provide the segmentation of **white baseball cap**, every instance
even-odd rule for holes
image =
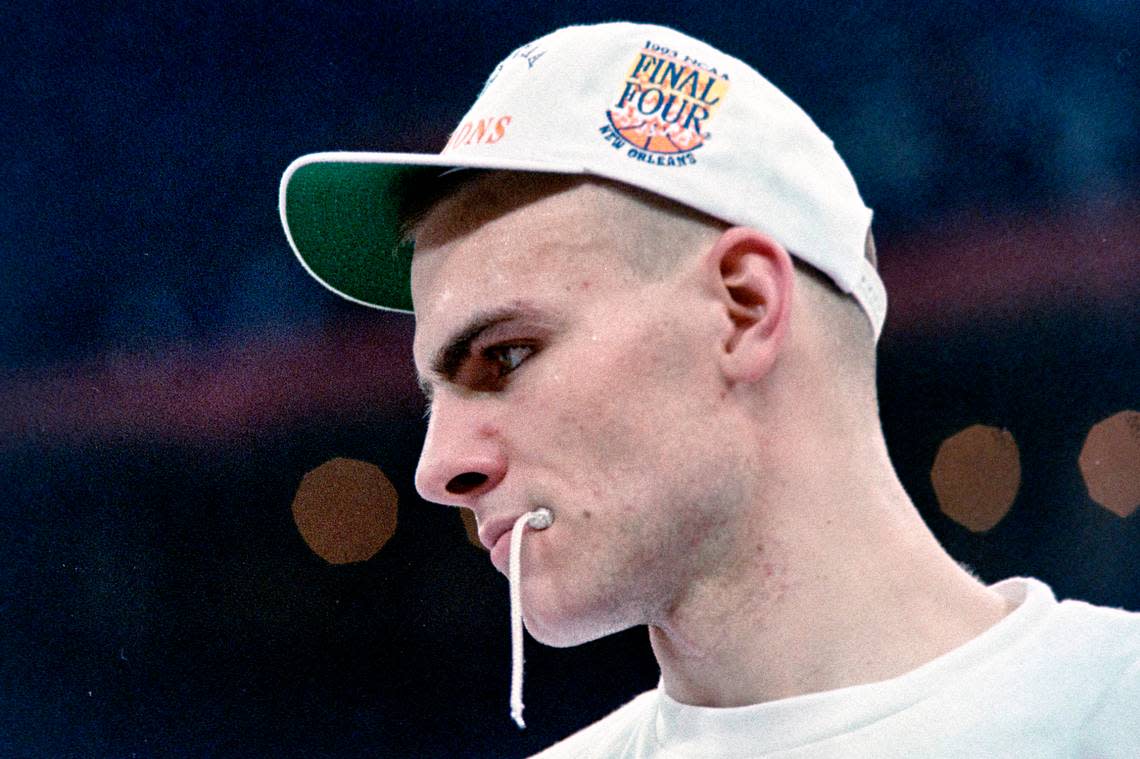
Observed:
[[[795,256],[823,272],[863,307],[878,337],[886,314],[886,290],[864,251],[872,215],[831,141],[791,99],[742,61],[667,27],[622,22],[562,28],[516,50],[498,65],[440,154],[325,152],[301,156],[286,169],[280,187],[280,213],[288,240],[304,267],[326,287],[354,302],[389,310],[412,312],[409,280],[412,249],[404,239],[401,212],[410,189],[449,170],[467,168],[594,175],[641,188],[735,225],[750,226],[771,236]]]

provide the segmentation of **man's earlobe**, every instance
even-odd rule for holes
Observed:
[[[774,364],[782,346],[790,315],[794,276],[794,268],[789,255],[783,247],[766,235],[752,228],[736,227],[725,231],[709,252],[709,273],[714,277],[714,286],[729,323],[722,347],[722,363],[725,373],[731,380],[747,382],[755,381],[765,376]]]

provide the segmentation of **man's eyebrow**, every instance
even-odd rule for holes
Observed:
[[[470,346],[487,330],[502,323],[521,318],[540,319],[544,324],[550,320],[546,317],[542,316],[534,306],[524,303],[517,303],[483,312],[477,313],[450,337],[437,352],[430,362],[431,373],[447,381],[453,380],[470,354]],[[418,379],[422,391],[429,402],[432,398],[432,385],[422,374]]]

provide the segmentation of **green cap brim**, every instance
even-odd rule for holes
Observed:
[[[352,301],[379,308],[411,312],[412,308],[410,285],[411,245],[404,239],[400,209],[410,183],[421,180],[427,174],[439,174],[440,168],[376,163],[330,161],[308,163],[297,167],[282,186],[281,211],[283,220],[295,252],[309,272],[327,287]]]
[[[312,276],[333,292],[356,303],[387,310],[413,312],[410,279],[413,246],[407,238],[404,214],[409,211],[407,200],[414,192],[422,202],[426,184],[455,169],[475,169],[583,173],[581,166],[497,157],[461,158],[435,154],[344,152],[313,153],[296,159],[285,171],[280,187],[279,208],[286,235],[298,259]]]

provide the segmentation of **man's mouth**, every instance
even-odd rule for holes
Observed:
[[[492,548],[490,556],[492,563],[498,571],[505,575],[509,569],[509,554],[511,534],[511,530],[505,530],[499,537]]]

